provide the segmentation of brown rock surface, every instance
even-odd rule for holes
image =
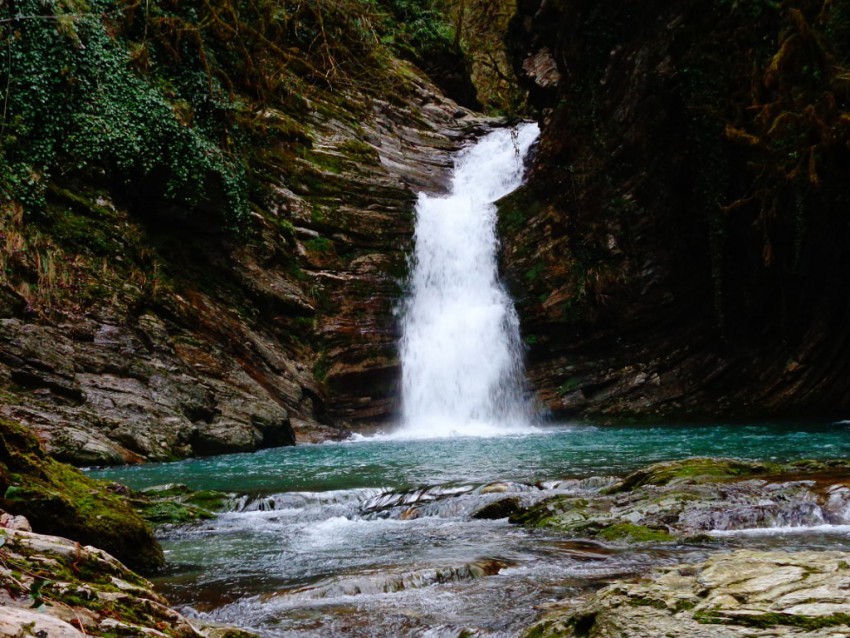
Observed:
[[[720,3],[696,0],[679,3],[649,2],[627,6],[617,1],[521,1],[509,35],[515,66],[540,113],[542,134],[527,186],[503,203],[500,216],[504,263],[529,349],[529,376],[542,402],[557,417],[584,415],[600,420],[783,415],[838,417],[850,408],[846,290],[850,284],[850,247],[846,211],[847,90],[840,77],[846,37],[837,34],[847,18],[830,3]]]
[[[416,191],[442,189],[453,153],[465,140],[492,125],[446,99],[413,68],[401,65],[400,99],[390,103],[351,94],[317,106],[302,125],[313,138],[296,153],[288,135],[271,133],[269,149],[256,175],[266,193],[248,237],[228,237],[213,229],[160,224],[161,211],[148,211],[150,220],[87,183],[70,195],[56,188],[53,205],[60,211],[70,201],[75,215],[85,201],[115,218],[106,236],[96,238],[116,254],[95,263],[100,272],[94,278],[89,257],[63,248],[60,234],[51,239],[59,280],[70,278],[72,266],[84,273],[68,290],[26,287],[22,295],[9,283],[0,282],[0,350],[0,414],[34,428],[53,456],[77,464],[113,464],[242,451],[345,436],[347,429],[383,421],[394,416],[398,373],[396,308],[405,274]],[[34,245],[44,238],[12,218],[1,230]],[[271,131],[286,131],[289,115],[270,108],[264,113]],[[25,255],[15,271],[27,273]]]

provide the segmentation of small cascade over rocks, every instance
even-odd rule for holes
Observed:
[[[399,592],[405,590],[421,588],[437,584],[456,583],[495,575],[512,564],[508,561],[493,558],[479,560],[455,566],[445,566],[414,570],[393,570],[388,573],[382,572],[335,578],[329,582],[281,592],[266,599],[287,605],[295,606],[309,600],[334,599],[344,596],[372,595]]]
[[[503,129],[492,132],[461,153],[457,158],[449,196],[438,197],[421,194],[417,205],[415,241],[409,296],[403,308],[403,337],[401,342],[403,422],[399,437],[424,438],[455,436],[488,436],[529,429],[533,410],[526,395],[518,319],[511,301],[498,276],[495,201],[515,190],[522,181],[524,159],[539,132],[536,124],[523,124],[513,130]]]

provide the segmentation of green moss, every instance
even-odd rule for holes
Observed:
[[[164,525],[184,525],[214,518],[216,512],[223,510],[229,498],[228,494],[212,490],[194,491],[182,484],[175,484],[151,488],[136,494],[133,500],[133,504],[137,512],[146,520],[155,526]]]
[[[321,382],[326,381],[328,372],[330,368],[331,362],[324,353],[321,353],[313,366],[313,372],[315,379]]]
[[[334,243],[330,240],[324,237],[321,237],[309,240],[303,244],[308,251],[325,254],[330,254],[335,252]]]
[[[733,617],[726,616],[716,610],[708,610],[694,613],[694,619],[703,624],[736,624],[765,629],[780,626],[788,626],[800,628],[809,631],[815,631],[829,627],[850,626],[850,615],[842,613],[820,616],[809,616],[792,614],[769,612],[762,614],[741,615],[736,613]]]
[[[358,139],[348,139],[338,146],[339,150],[352,160],[368,164],[375,164],[379,163],[380,159],[378,152],[370,145]]]
[[[304,150],[304,158],[312,164],[321,170],[335,174],[342,174],[344,166],[344,158],[338,155],[332,153],[316,151],[310,151]]]
[[[539,214],[542,205],[528,188],[522,187],[497,202],[499,231],[501,236],[505,236],[516,233],[524,226],[526,220]]]
[[[667,608],[666,604],[662,601],[657,599],[641,597],[629,598],[628,604],[633,607],[650,607],[662,610],[666,610]]]
[[[608,526],[597,532],[596,537],[603,540],[610,541],[623,541],[631,543],[668,542],[674,539],[667,531],[629,523],[623,522]]]
[[[151,572],[164,564],[162,551],[145,522],[134,512],[123,497],[110,491],[107,484],[87,477],[77,469],[48,457],[34,436],[18,424],[0,418],[0,507],[13,513],[26,516],[36,532],[63,536],[84,544],[97,546],[111,553],[134,569]]]
[[[556,513],[563,510],[563,505],[568,497],[552,497],[542,501],[527,509],[518,511],[510,515],[509,522],[515,524],[519,524],[532,527],[545,527],[549,525],[555,517]]]
[[[528,283],[532,284],[538,280],[544,272],[545,268],[542,263],[537,263],[527,270],[525,274],[525,278]]]
[[[562,396],[569,394],[580,388],[583,382],[582,378],[578,377],[571,377],[561,384],[558,389],[558,393]]]
[[[690,480],[698,478],[704,481],[715,481],[732,480],[748,476],[755,476],[777,470],[779,466],[770,464],[758,463],[718,458],[692,458],[678,461],[659,463],[639,470],[626,477],[622,482],[607,490],[606,493],[627,492],[646,485],[652,485],[663,486],[675,481]]]
[[[183,525],[211,519],[215,517],[212,512],[192,505],[172,500],[147,503],[136,507],[136,511],[146,520],[155,525]]]
[[[571,638],[575,636],[572,625],[563,623],[555,619],[546,619],[535,624],[522,634],[522,638]]]

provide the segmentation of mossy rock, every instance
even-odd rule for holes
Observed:
[[[665,530],[624,522],[620,522],[605,527],[596,533],[596,538],[611,542],[643,543],[668,542],[674,540],[673,536]]]
[[[509,523],[516,524],[532,527],[547,527],[563,510],[570,498],[568,497],[552,497],[543,500],[528,508],[521,508],[509,515]]]
[[[780,469],[778,465],[742,461],[733,459],[696,457],[677,461],[658,463],[639,470],[627,476],[623,481],[603,492],[610,494],[629,492],[637,488],[649,485],[661,486],[680,481],[690,481],[698,479],[702,482],[734,480],[750,476],[763,475]]]
[[[147,521],[155,526],[166,525],[185,525],[214,518],[216,512],[223,510],[231,495],[213,490],[194,491],[184,484],[169,484],[146,489],[134,496],[132,503],[137,512]]]
[[[804,460],[795,461],[781,468],[781,471],[791,473],[798,472],[804,474],[821,474],[842,473],[850,471],[850,460],[846,459],[829,459],[825,460],[803,459]]]
[[[164,565],[164,555],[150,528],[130,506],[123,496],[110,490],[108,484],[88,477],[75,468],[50,458],[32,433],[19,424],[0,418],[0,508],[28,518],[35,532],[65,537],[85,545],[92,545],[107,551],[132,568],[145,573],[151,573]]]

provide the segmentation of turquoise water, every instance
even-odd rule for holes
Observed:
[[[136,489],[172,482],[186,483],[190,488],[259,493],[294,491],[320,491],[370,487],[407,488],[425,485],[479,483],[497,480],[532,482],[550,479],[596,475],[620,475],[653,462],[697,456],[726,456],[746,459],[783,461],[806,458],[850,458],[850,423],[797,423],[793,424],[735,424],[639,427],[604,427],[580,426],[539,428],[537,433],[519,436],[488,438],[462,438],[405,441],[376,438],[357,441],[267,450],[251,454],[238,454],[170,463],[91,470],[93,476],[124,483]]]

